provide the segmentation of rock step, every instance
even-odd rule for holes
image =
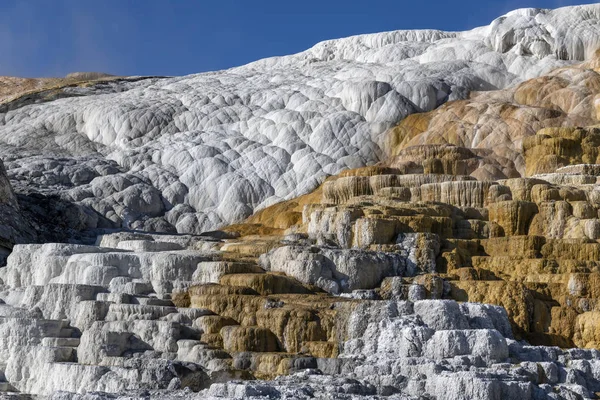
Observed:
[[[171,307],[175,305],[171,300],[171,293],[165,294],[159,296],[155,293],[150,293],[147,295],[137,295],[125,293],[99,293],[96,297],[96,301],[109,302],[120,304],[130,304],[154,306],[164,306]]]
[[[237,321],[236,321],[231,318],[224,317],[219,315],[206,315],[195,319],[192,326],[196,329],[200,330],[205,334],[219,334],[221,329],[225,326],[234,325],[239,325]]]
[[[277,376],[282,375],[286,375],[291,372],[308,368],[313,368],[317,366],[316,359],[313,357],[301,355],[291,354],[283,352],[247,352],[234,354],[234,363],[236,364],[242,360],[250,363],[249,368],[257,379],[273,379]]]
[[[483,280],[488,279],[494,279],[494,275],[509,280],[521,280],[521,278],[531,279],[542,278],[544,282],[547,281],[547,277],[554,276],[553,281],[557,281],[561,279],[565,279],[565,283],[569,280],[570,276],[575,274],[582,275],[598,274],[600,271],[600,262],[596,261],[562,260],[552,260],[537,258],[518,258],[507,256],[498,256],[490,257],[474,256],[471,260],[473,267],[479,271],[479,278]]]
[[[596,164],[576,164],[572,165],[569,165],[562,167],[556,169],[556,173],[571,175],[585,175],[600,176],[600,165]]]
[[[59,333],[59,336],[57,337],[64,338],[71,338],[73,335],[75,331],[73,328],[62,328]]]
[[[276,247],[277,247],[278,241],[266,239],[258,239],[254,241],[242,241],[225,243],[220,250],[227,254],[227,258],[231,260],[238,258],[241,259],[258,258],[260,255],[265,253]]]
[[[254,290],[261,295],[286,294],[309,294],[313,292],[296,279],[288,276],[270,273],[248,273],[244,274],[240,273],[238,274],[230,274],[222,276],[219,283],[224,286],[243,287],[248,287]]]
[[[224,326],[219,333],[223,340],[223,349],[228,352],[264,352],[271,353],[280,351],[280,347],[278,343],[278,338],[269,329],[257,326],[247,326],[232,325],[228,326]]]
[[[154,292],[153,286],[151,282],[142,280],[131,280],[131,278],[125,277],[116,277],[111,280],[109,287],[109,291],[112,293],[123,293],[131,295],[145,295]]]
[[[177,307],[168,307],[149,305],[127,304],[110,304],[108,313],[106,317],[107,321],[142,319],[154,320],[159,319],[173,313],[177,313]]]
[[[120,321],[143,320],[157,320],[165,317],[171,314],[180,314],[190,321],[205,315],[211,315],[215,313],[205,308],[179,308],[172,306],[143,305],[137,304],[113,304],[115,303],[109,305],[109,310],[106,316],[106,321]]]
[[[207,261],[198,263],[197,269],[194,275],[194,280],[203,283],[218,283],[220,278],[225,275],[232,274],[257,273],[264,273],[265,271],[258,265],[257,261]]]
[[[54,354],[57,354],[55,361],[57,363],[77,363],[77,348],[70,346],[54,346],[50,348],[55,349]]]
[[[117,248],[119,249],[137,252],[152,252],[173,251],[182,250],[184,249],[182,245],[178,243],[158,241],[144,240],[124,240],[117,243]]]
[[[156,306],[171,307],[175,306],[171,300],[167,299],[161,299],[154,297],[142,297],[136,296],[131,298],[131,304],[136,304],[150,306]]]
[[[550,258],[528,257],[508,255],[484,255],[486,256],[473,255],[472,257],[473,263],[484,263],[493,260],[497,260],[498,262],[511,263],[513,264],[517,262],[539,263],[542,265],[546,264],[560,266],[567,266],[574,265],[589,268],[600,268],[600,261],[594,260],[584,260],[573,258]]]
[[[57,337],[59,338],[51,337],[44,337],[41,342],[43,346],[52,347],[70,347],[74,348],[79,346],[80,340],[79,338],[65,337]]]
[[[96,296],[96,300],[100,302],[110,302],[120,304],[130,304],[131,302],[131,296],[127,294],[123,293],[100,293]]]
[[[223,338],[221,334],[217,333],[203,333],[200,338],[201,340],[201,344],[208,346],[208,348],[213,349],[221,349],[224,347]]]

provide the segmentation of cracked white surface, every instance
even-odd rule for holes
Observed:
[[[173,78],[114,82],[99,88],[65,90],[75,97],[21,107],[0,115],[0,157],[5,159],[8,172],[17,188],[26,185],[41,191],[53,193],[91,207],[108,220],[98,222],[100,226],[123,226],[137,229],[200,232],[242,220],[256,210],[312,190],[329,174],[377,162],[384,154],[382,139],[384,131],[410,113],[432,109],[449,100],[465,98],[470,91],[502,88],[575,61],[590,57],[600,44],[600,4],[553,10],[525,9],[512,12],[486,26],[466,32],[444,32],[432,30],[386,32],[323,42],[304,52],[292,56],[269,58],[234,69]]]

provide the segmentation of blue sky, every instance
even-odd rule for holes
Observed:
[[[516,8],[527,7],[553,8],[596,1],[541,0],[463,1],[433,0],[303,0],[299,1],[281,0],[67,0],[0,0],[0,75],[29,76],[61,76],[74,71],[99,71],[122,75],[179,75],[231,67],[269,56],[290,54],[301,51],[322,40],[359,34],[399,29],[433,28],[447,30],[463,30],[486,24],[498,16]]]

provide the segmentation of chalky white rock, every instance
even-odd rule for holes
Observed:
[[[430,110],[447,101],[465,98],[471,91],[503,88],[574,62],[590,58],[600,43],[600,8],[599,4],[555,9],[520,9],[494,20],[490,25],[463,32],[445,32],[434,30],[396,31],[326,41],[298,54],[261,60],[238,68],[183,77],[119,80],[89,88],[65,89],[65,96],[78,95],[48,102],[4,108],[0,122],[0,155],[6,162],[8,173],[18,189],[25,184],[45,193],[57,193],[65,199],[91,208],[102,217],[86,223],[101,227],[121,227],[154,231],[198,233],[242,220],[256,210],[314,189],[326,176],[347,169],[375,163],[385,154],[383,139],[385,130],[413,112]]]
[[[400,202],[447,202],[475,211],[489,201],[508,201],[511,183],[479,182],[468,176],[410,174],[343,178],[323,186],[324,204],[305,208],[303,218],[307,231],[286,236],[282,242],[251,255],[224,251],[244,244],[223,231],[192,235],[243,219],[254,211],[311,190],[329,174],[377,162],[385,155],[383,132],[411,113],[432,109],[449,100],[465,98],[470,91],[501,88],[591,56],[600,45],[600,4],[551,10],[522,9],[468,32],[398,31],[327,41],[296,55],[267,59],[229,70],[175,78],[120,79],[84,88],[65,88],[60,99],[27,103],[27,98],[0,107],[0,152],[17,192],[30,188],[77,204],[70,214],[73,228],[116,228],[169,232],[165,235],[127,231],[99,236],[95,246],[55,243],[15,245],[5,267],[0,267],[0,392],[65,400],[118,398],[197,399],[360,399],[378,397],[393,399],[592,399],[600,389],[600,351],[538,346],[515,340],[507,311],[498,306],[441,299],[450,287],[437,272],[444,235],[428,232],[397,232],[375,218],[352,218],[348,210],[335,208],[351,198],[388,191]],[[296,339],[294,329],[323,329],[311,319],[293,318],[312,309],[289,308],[295,294],[304,302],[327,300],[323,321],[336,325],[336,338],[321,337],[310,343],[332,347],[334,355],[319,356],[304,347],[282,354]],[[596,210],[583,199],[598,200],[585,172],[596,166],[579,167],[542,177],[550,183],[590,184],[590,193],[574,191],[573,217],[595,222]],[[18,216],[18,203],[0,167],[0,204]],[[272,375],[283,363],[291,374],[271,380],[245,380],[258,370],[260,356]],[[258,292],[265,276],[293,289],[260,296]],[[194,299],[199,297],[224,299],[225,307],[199,306]],[[274,332],[283,326],[259,327],[258,318],[271,319],[286,326],[282,339]],[[591,240],[599,237],[600,228],[587,222],[579,224]],[[588,290],[575,276],[568,284],[571,295]],[[220,284],[236,274],[246,278],[244,286]],[[0,211],[1,235],[21,223],[15,218],[7,226]],[[243,330],[252,333],[251,349],[243,348]],[[550,184],[539,179],[529,182],[546,190]],[[560,218],[559,208],[544,213],[549,218]]]

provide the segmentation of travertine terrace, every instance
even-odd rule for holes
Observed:
[[[77,74],[61,80],[5,80],[0,106],[0,231],[0,319],[0,397],[70,399],[141,398],[245,399],[593,399],[600,391],[600,8],[599,4],[550,10],[521,8],[469,32],[398,31],[331,40],[296,55],[267,59],[229,70],[182,77],[113,77],[100,74]]]

